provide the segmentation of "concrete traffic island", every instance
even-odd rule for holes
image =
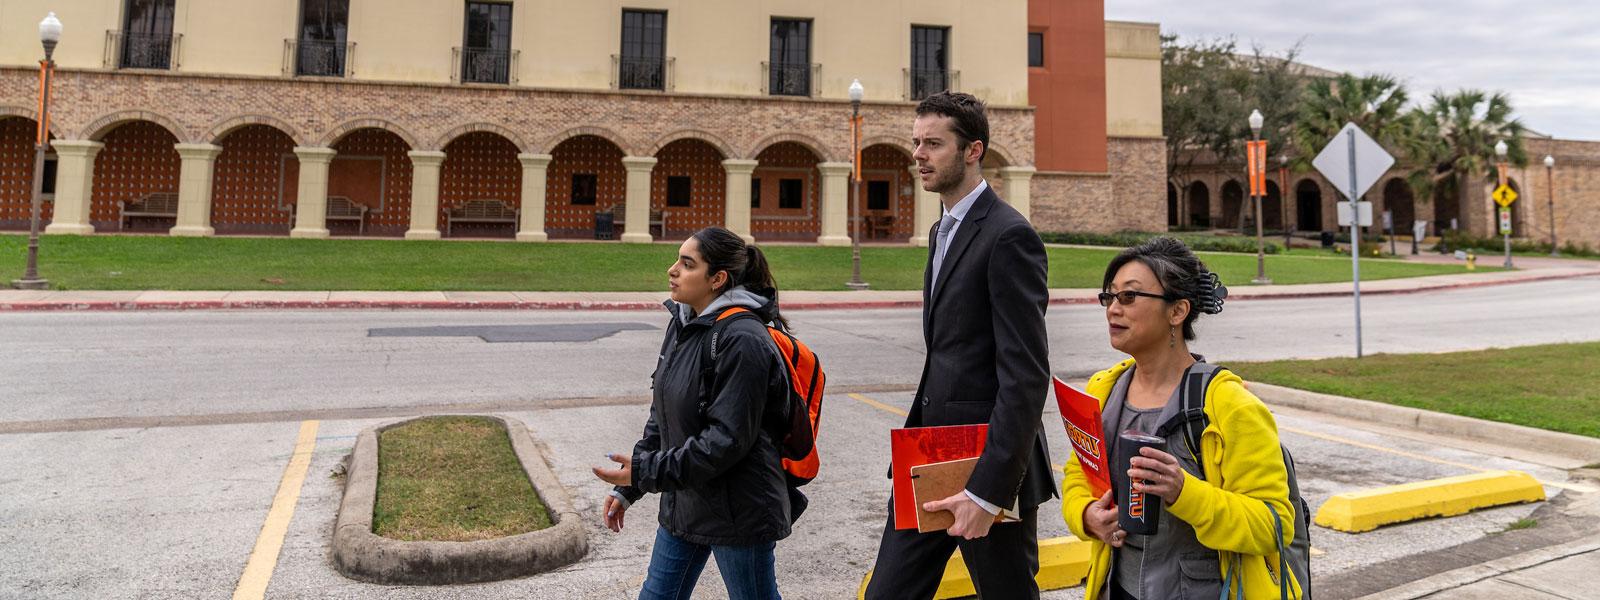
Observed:
[[[514,451],[538,497],[544,502],[552,519],[551,527],[513,536],[472,542],[404,541],[382,537],[373,533],[373,518],[378,479],[378,437],[384,430],[410,423],[412,419],[366,429],[359,436],[351,455],[344,494],[337,517],[332,547],[334,568],[347,577],[364,582],[394,585],[440,585],[484,582],[522,577],[556,569],[579,561],[588,551],[587,532],[567,490],[560,483],[522,423],[516,420],[497,416],[486,417],[503,424]]]

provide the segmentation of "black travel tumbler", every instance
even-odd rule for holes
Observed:
[[[1161,498],[1142,493],[1133,489],[1134,480],[1124,477],[1127,485],[1116,490],[1116,502],[1119,509],[1118,520],[1119,526],[1130,534],[1153,535],[1157,533],[1162,505]],[[1119,473],[1125,475],[1130,468],[1130,458],[1140,455],[1141,448],[1150,447],[1164,450],[1165,439],[1128,429],[1120,434],[1117,467]]]

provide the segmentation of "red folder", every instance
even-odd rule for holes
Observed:
[[[1055,392],[1062,420],[1072,446],[1094,495],[1098,498],[1111,488],[1107,454],[1101,416],[1100,401],[1096,398],[1069,386],[1057,378],[1053,378]]]
[[[890,431],[891,441],[895,529],[918,529],[918,517],[913,484],[910,476],[912,467],[981,456],[987,434],[987,424],[894,429]]]

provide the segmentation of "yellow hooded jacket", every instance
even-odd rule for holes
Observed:
[[[1287,472],[1283,462],[1275,420],[1263,403],[1245,388],[1241,379],[1228,370],[1216,375],[1206,391],[1204,411],[1210,421],[1201,438],[1204,481],[1186,472],[1180,497],[1166,509],[1193,527],[1200,543],[1219,552],[1222,578],[1235,562],[1242,560],[1241,576],[1246,599],[1280,599],[1276,529],[1266,502],[1277,508],[1286,547],[1294,535],[1294,510],[1288,500]],[[1112,547],[1093,537],[1084,527],[1083,516],[1086,506],[1098,499],[1092,493],[1074,452],[1065,468],[1062,497],[1063,517],[1074,535],[1091,542],[1091,564],[1086,583],[1086,599],[1097,600],[1112,565]],[[1130,358],[1090,378],[1085,391],[1104,405],[1116,381],[1135,361]],[[1290,598],[1301,598],[1300,587],[1290,572]]]

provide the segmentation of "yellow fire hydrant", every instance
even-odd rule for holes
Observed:
[[[1466,268],[1470,271],[1474,271],[1475,269],[1476,256],[1475,253],[1469,252],[1466,256]]]

